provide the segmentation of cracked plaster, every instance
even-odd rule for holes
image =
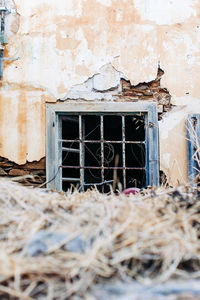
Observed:
[[[60,100],[64,101],[68,99],[73,99],[96,100],[103,100],[112,101],[116,95],[120,93],[122,89],[121,84],[121,79],[123,78],[125,79],[124,75],[116,70],[115,69],[111,64],[107,64],[101,68],[100,69],[98,73],[94,75],[85,82],[82,84],[75,86],[61,99]]]
[[[125,0],[121,1],[77,0],[70,1],[40,0],[29,1],[25,0],[15,0],[17,12],[13,0],[7,0],[7,4],[13,7],[12,14],[6,16],[6,30],[9,40],[5,50],[5,56],[12,58],[20,57],[19,61],[5,61],[4,72],[4,78],[0,92],[0,155],[8,158],[19,164],[40,159],[45,155],[45,102],[54,102],[58,99],[64,100],[68,98],[76,99],[83,98],[87,100],[112,100],[116,93],[121,92],[120,78],[126,77],[134,86],[141,82],[148,82],[156,78],[158,62],[165,73],[161,80],[162,86],[168,89],[172,97],[172,103],[180,107],[180,113],[170,112],[160,125],[161,141],[161,165],[164,171],[168,172],[169,167],[178,161],[180,172],[174,171],[173,183],[177,177],[180,182],[186,179],[186,142],[183,138],[180,145],[183,149],[180,154],[178,139],[173,140],[171,136],[184,136],[184,122],[186,114],[190,109],[196,112],[200,97],[199,82],[200,65],[199,60],[200,17],[199,13],[200,0]],[[180,122],[172,122],[175,113]],[[179,151],[175,149],[174,143],[178,147]],[[167,161],[165,166],[166,157],[171,157]]]

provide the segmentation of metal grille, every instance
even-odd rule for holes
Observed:
[[[62,171],[62,190],[67,183],[77,185],[83,192],[89,186],[97,186],[101,192],[105,192],[106,185],[111,184],[115,185],[115,176],[119,183],[118,173],[120,173],[121,184],[123,189],[130,186],[138,186],[136,173],[139,172],[142,174],[141,184],[145,185],[146,179],[146,167],[147,169],[146,153],[145,114],[122,114],[118,113],[117,116],[112,114],[91,114],[95,118],[95,125],[86,123],[89,114],[60,115],[60,128],[62,132],[61,138],[59,140],[61,146],[60,149],[62,160],[60,167]],[[87,174],[94,174],[91,172],[98,172],[99,176],[94,176],[94,182],[87,179]],[[134,177],[135,182],[127,182],[127,171]],[[114,123],[117,119],[118,125],[115,130],[115,124],[109,125],[109,120]],[[140,134],[137,134],[137,130],[141,131],[142,137],[140,141]],[[93,147],[97,148],[96,153],[92,153]],[[138,148],[136,155],[133,153],[133,149]],[[135,160],[135,166],[131,161],[132,156]],[[112,134],[116,137],[112,139],[108,139]],[[132,119],[132,128],[128,126]],[[108,152],[110,156],[112,151],[112,160],[108,156]],[[91,164],[95,158],[97,163]],[[88,132],[88,126],[93,135]],[[68,175],[74,173],[74,177]],[[87,158],[91,156],[91,161]],[[93,136],[96,131],[96,137]],[[91,165],[88,165],[88,159],[89,161]],[[138,162],[136,157],[139,156]],[[111,125],[113,129],[110,130]],[[88,120],[92,123],[90,119]]]
[[[188,148],[188,177],[189,181],[195,183],[199,182],[200,166],[200,114],[189,114],[186,123],[187,130],[187,134]]]
[[[63,103],[46,104],[46,165],[47,187],[51,189],[55,189],[59,191],[68,189],[71,183],[78,185],[80,189],[85,189],[89,186],[96,184],[99,190],[107,193],[109,186],[105,183],[108,181],[117,189],[116,176],[124,187],[121,188],[132,186],[159,185],[159,158],[158,133],[157,104],[149,101],[127,102],[99,102],[91,103],[85,102],[67,101]],[[129,122],[135,118],[137,119],[133,126]],[[116,115],[120,120],[120,124],[116,122]],[[135,130],[141,125],[142,130]],[[140,123],[141,118],[144,124]],[[113,147],[115,151],[113,155]],[[131,155],[132,151],[135,155]]]

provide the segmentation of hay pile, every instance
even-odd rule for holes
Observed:
[[[89,288],[100,282],[102,278],[134,278],[143,283],[151,280],[153,282],[166,280],[172,276],[181,276],[200,277],[200,217],[200,203],[194,195],[174,190],[158,190],[152,193],[128,197],[124,195],[106,195],[93,191],[82,193],[75,192],[66,194],[49,192],[22,187],[15,183],[5,180],[0,180],[0,297],[10,295],[11,299],[15,298],[28,299],[66,299],[74,296],[86,298],[86,293]],[[38,251],[32,251],[35,245],[40,247]],[[70,241],[75,241],[70,247]],[[48,236],[45,240],[45,231]]]

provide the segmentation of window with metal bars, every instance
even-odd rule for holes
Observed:
[[[200,170],[200,114],[189,114],[186,122],[187,132],[187,138],[188,144],[187,142],[188,154],[188,177],[189,181],[198,184],[200,183],[200,176],[199,178]]]
[[[155,103],[139,103],[95,103],[91,104],[79,103],[58,104],[54,105],[47,105],[47,175],[48,187],[66,191],[72,184],[82,191],[95,186],[102,192],[109,192],[111,184],[114,190],[118,189],[125,189],[131,187],[143,187],[147,185],[158,185],[159,158],[158,147],[158,135],[157,112]]]

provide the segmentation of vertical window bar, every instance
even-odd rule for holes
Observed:
[[[148,118],[148,114],[146,113],[144,117],[145,127],[145,171],[146,181],[146,185],[147,187],[150,183],[150,176],[149,172],[150,174],[149,163],[149,145],[148,140],[149,142],[149,133]]]
[[[62,166],[62,142],[59,140],[62,139],[62,118],[57,115],[56,114],[55,119],[56,128],[55,133],[56,139],[58,142],[55,148],[55,154],[56,162],[55,173],[54,173],[56,189],[60,191],[62,190],[62,170],[60,167],[61,164]]]
[[[101,181],[104,182],[104,118],[102,114],[100,118],[100,124],[101,122],[100,126],[101,134]],[[104,185],[102,185],[102,192],[104,192]]]
[[[125,141],[125,116],[122,115],[122,139],[123,143],[122,144],[123,160],[123,181],[124,189],[126,189],[126,159],[125,146],[126,148]]]
[[[62,189],[63,191],[63,185],[62,176],[63,178],[62,169],[60,167],[62,164],[62,153],[63,155],[62,148],[62,141],[60,141],[62,138],[63,133],[62,132],[62,118],[57,115],[56,117],[57,119],[58,129],[57,133],[58,143],[58,159],[57,157],[58,163],[58,168],[59,168],[57,172],[58,172],[57,177],[56,175],[57,179],[56,180],[58,181],[57,184],[59,187],[60,192]]]
[[[79,142],[80,156],[80,186],[82,191],[84,191],[84,169],[81,167],[84,167],[84,153],[83,136],[83,128],[82,117],[83,116],[79,115],[79,136],[80,144]]]

